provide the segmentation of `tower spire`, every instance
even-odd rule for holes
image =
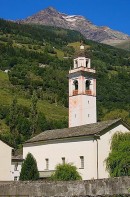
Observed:
[[[81,41],[80,50],[77,57],[74,60],[74,64],[73,68],[69,71],[69,127],[79,126],[87,124],[95,123],[97,122],[96,107],[96,83],[95,70],[91,68],[91,61],[90,59],[85,57],[84,48],[84,46],[82,42]]]

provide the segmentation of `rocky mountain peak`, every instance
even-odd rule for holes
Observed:
[[[45,12],[51,15],[58,14],[60,13],[54,8],[50,6],[51,7],[49,7],[44,10],[41,11],[44,12]]]
[[[48,7],[44,10],[55,11],[53,12],[58,12],[54,7],[50,6]]]
[[[55,8],[51,7],[49,7],[37,13],[32,16],[18,22],[24,23],[37,24],[50,26],[59,27],[67,29],[70,29],[78,31],[82,34],[88,39],[104,43],[109,44],[111,45],[114,41],[114,43],[118,42],[117,43],[123,42],[122,41],[130,39],[130,37],[127,35],[121,32],[113,30],[106,26],[99,27],[95,25],[90,21],[84,17],[79,15],[69,15],[62,13],[58,12]]]

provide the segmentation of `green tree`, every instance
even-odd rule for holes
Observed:
[[[18,117],[18,119],[17,128],[19,133],[25,135],[23,136],[29,137],[30,135],[30,131],[29,133],[30,127],[30,123],[28,119],[29,118],[27,118],[23,115],[20,114]]]
[[[124,121],[130,123],[129,112],[125,110],[121,109],[116,109],[114,110],[109,112],[105,114],[104,118],[102,119],[105,120],[110,120],[118,118],[120,118]]]
[[[38,99],[36,93],[37,92],[33,92],[33,95],[31,101],[32,101],[31,106],[30,112],[30,116],[29,121],[30,119],[30,123],[31,127],[30,125],[30,131],[32,134],[32,135],[36,132],[37,124],[38,115],[37,110],[37,103]]]
[[[28,152],[27,156],[24,161],[22,165],[22,167],[20,175],[20,180],[24,181],[27,180],[38,180],[39,178],[39,174],[37,166],[37,163],[35,159],[30,152],[29,154]]]
[[[42,132],[48,129],[49,127],[49,125],[46,118],[44,114],[40,112],[38,115],[37,128],[38,132]]]
[[[126,176],[130,176],[130,133],[115,133],[112,139],[111,146],[111,152],[109,154],[108,158],[106,159],[106,163],[107,169],[110,174],[111,177]]]
[[[82,178],[78,172],[76,167],[71,164],[67,163],[63,164],[58,164],[56,167],[56,171],[52,174],[51,179],[52,180],[62,181],[77,180],[82,180]]]
[[[9,122],[10,132],[12,133],[16,133],[17,118],[18,113],[17,102],[17,98],[15,97],[14,96],[13,101],[10,107],[9,118]]]

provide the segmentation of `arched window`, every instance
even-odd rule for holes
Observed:
[[[90,84],[91,84],[90,80],[86,80],[86,90],[90,90]]]
[[[88,67],[88,60],[86,60],[86,67]]]
[[[75,91],[76,90],[78,90],[78,80],[74,80]]]

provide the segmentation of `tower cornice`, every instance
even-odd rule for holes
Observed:
[[[96,73],[89,72],[81,71],[83,70],[80,71],[69,73],[68,77],[69,79],[72,78],[79,78],[79,76],[87,77],[91,77],[89,78],[94,77],[92,78],[96,79]]]
[[[94,69],[81,66],[82,67],[75,68],[71,70],[69,70],[69,74],[81,71],[91,73],[96,73],[96,70]]]

